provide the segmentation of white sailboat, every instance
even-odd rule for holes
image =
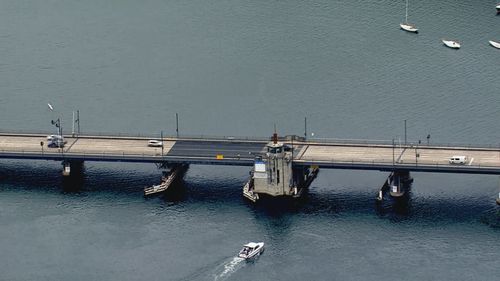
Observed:
[[[442,42],[448,47],[454,49],[459,49],[461,46],[459,42],[454,40],[452,40],[442,39]]]
[[[415,25],[408,23],[408,0],[406,0],[406,6],[405,21],[404,23],[400,23],[401,30],[402,29],[406,31],[414,33],[418,33],[418,30]]]
[[[496,42],[491,40],[489,41],[490,45],[491,45],[496,48],[499,49],[500,49],[500,42]]]

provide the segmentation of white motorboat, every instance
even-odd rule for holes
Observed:
[[[238,257],[245,259],[250,259],[261,254],[264,250],[264,242],[257,242],[259,243],[254,242],[250,242],[246,244],[245,244],[240,252],[239,251]]]
[[[490,45],[491,45],[496,48],[499,49],[500,49],[500,42],[491,41],[491,40],[489,41]]]
[[[455,49],[459,49],[461,46],[459,42],[454,40],[452,40],[442,39],[442,41],[447,47]]]
[[[500,12],[500,4],[499,2],[496,6],[496,10],[499,14]]]
[[[405,21],[404,23],[400,23],[400,25],[401,29],[402,29],[409,32],[418,33],[418,30],[415,25],[408,23],[408,0],[406,2],[406,6]]]

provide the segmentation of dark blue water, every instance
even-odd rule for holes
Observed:
[[[11,130],[53,132],[50,120],[62,116],[65,132],[70,130],[72,110],[81,110],[82,131],[139,134],[175,134],[175,113],[179,113],[181,134],[269,136],[276,124],[280,134],[302,134],[304,117],[308,118],[308,131],[318,138],[396,139],[403,137],[403,120],[407,119],[409,140],[416,141],[431,134],[431,143],[466,143],[498,145],[500,112],[497,82],[500,69],[500,51],[489,46],[487,40],[500,41],[500,16],[495,16],[494,1],[410,1],[410,20],[421,29],[417,36],[398,30],[405,13],[403,1],[1,1],[0,11],[0,130]],[[84,177],[63,181],[60,162],[0,161],[0,166],[0,280],[448,280],[494,280],[498,275],[500,214],[494,200],[499,191],[497,176],[413,173],[415,180],[408,202],[375,204],[374,197],[387,175],[381,172],[322,170],[305,198],[296,202],[280,200],[251,205],[242,198],[240,190],[248,175],[248,168],[191,166],[183,180],[165,196],[143,199],[141,188],[158,182],[161,174],[153,164],[85,163]],[[243,263],[233,257],[246,241],[266,241],[266,252],[254,263]],[[447,37],[460,40],[463,48],[457,51],[444,47],[439,39]],[[53,114],[46,109],[48,101],[57,109]]]

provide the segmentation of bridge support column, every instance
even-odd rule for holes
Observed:
[[[62,175],[66,177],[68,177],[74,175],[78,175],[82,173],[83,171],[83,163],[85,162],[78,160],[65,160],[62,162],[63,168]]]
[[[157,166],[164,169],[169,168],[171,170],[162,172],[162,177],[160,185],[155,185],[148,187],[144,189],[144,196],[147,196],[157,194],[164,192],[177,180],[183,176],[188,169],[189,165],[185,164],[179,164],[169,165],[166,163],[161,163]]]
[[[387,181],[385,182],[384,183],[378,192],[376,199],[378,202],[382,202],[385,194],[389,188],[389,177]]]
[[[256,158],[253,169],[250,173],[250,178],[243,188],[243,195],[250,200],[254,202],[258,200],[260,195],[264,194],[272,197],[283,196],[300,197],[303,191],[308,188],[319,172],[318,166],[302,167],[293,167],[292,163],[293,161],[292,152],[289,147],[277,141],[277,135],[274,133],[272,142],[267,145],[267,152],[264,156]]]
[[[388,178],[388,182],[390,195],[394,198],[397,198],[405,196],[410,187],[413,180],[410,175],[410,171],[406,171],[396,170],[391,173]]]

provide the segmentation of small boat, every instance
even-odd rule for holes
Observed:
[[[256,243],[254,242],[250,242],[246,244],[245,244],[238,254],[238,257],[242,258],[247,260],[259,255],[264,251],[264,242],[260,242]]]
[[[500,4],[499,2],[496,6],[496,9],[497,13],[500,13]]]
[[[491,41],[491,40],[489,41],[490,45],[491,45],[496,48],[499,49],[500,49],[500,42]]]
[[[459,42],[454,40],[450,40],[442,39],[442,41],[447,47],[455,49],[459,49],[461,46]]]
[[[406,0],[406,6],[405,21],[404,23],[400,23],[400,25],[401,29],[402,29],[409,32],[418,33],[418,30],[415,25],[408,23],[408,0]]]
[[[402,29],[409,32],[418,33],[418,30],[415,25],[408,23],[401,23],[400,25],[401,29]]]

